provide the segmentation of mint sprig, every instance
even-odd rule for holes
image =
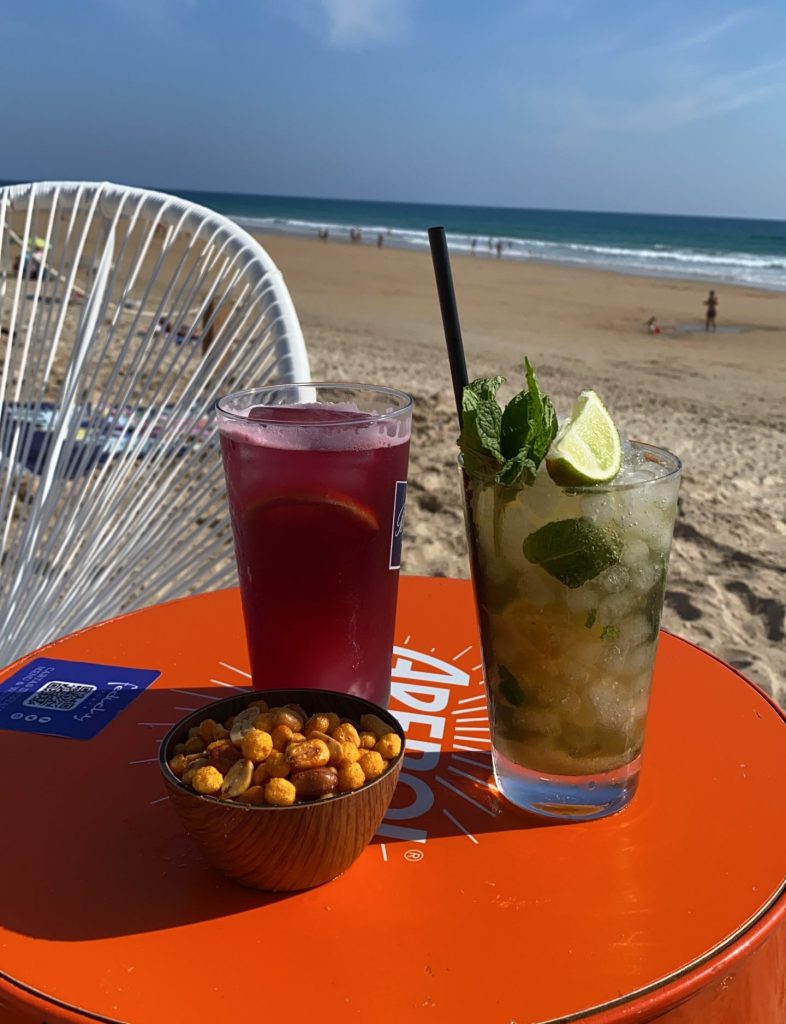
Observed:
[[[464,387],[462,406],[463,416],[462,431],[458,442],[464,456],[464,464],[468,472],[488,473],[499,485],[512,486],[520,482],[531,485],[557,431],[557,418],[550,399],[542,393],[529,360],[525,359],[527,388],[512,398],[503,411],[496,398],[497,391],[505,381],[505,377],[480,378]]]

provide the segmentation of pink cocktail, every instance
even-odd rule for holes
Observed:
[[[263,688],[304,686],[350,692],[385,706],[389,700],[391,658],[404,512],[412,400],[401,392],[358,385],[279,385],[229,396],[218,401],[219,426],[254,687]]]

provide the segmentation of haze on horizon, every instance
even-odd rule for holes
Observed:
[[[784,219],[783,182],[786,175],[786,7],[770,0],[742,9],[729,2],[660,0],[637,6],[622,0],[500,0],[481,6],[466,0],[232,0],[84,0],[76,7],[49,0],[23,6],[0,0],[0,26],[5,44],[0,86],[5,141],[0,178],[109,180],[181,189],[467,205],[704,215]]]

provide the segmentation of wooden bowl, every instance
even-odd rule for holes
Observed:
[[[159,763],[168,795],[188,834],[211,866],[224,875],[244,885],[266,891],[294,891],[317,886],[342,874],[357,858],[373,837],[392,799],[401,769],[405,737],[401,726],[387,710],[358,697],[329,691],[306,689],[283,689],[251,692],[212,703],[180,721],[169,732],[160,746]],[[402,753],[383,775],[365,784],[361,789],[338,795],[330,799],[284,807],[247,805],[197,794],[177,778],[168,766],[175,745],[187,738],[189,729],[209,717],[221,723],[258,699],[264,699],[271,707],[297,703],[309,714],[331,711],[358,724],[362,714],[377,714],[402,740]]]

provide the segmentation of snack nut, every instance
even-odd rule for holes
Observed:
[[[191,781],[191,785],[196,793],[209,795],[217,793],[221,788],[224,780],[220,772],[214,766],[203,766],[196,771]]]
[[[212,795],[247,806],[290,806],[299,801],[314,802],[357,790],[383,774],[402,751],[401,738],[376,715],[363,715],[359,726],[331,712],[314,713],[307,720],[302,708],[292,705],[281,708],[271,708],[259,698],[222,724],[208,718],[190,729],[187,738],[174,746],[169,766],[175,776],[199,795]]]
[[[338,787],[338,774],[335,768],[329,767],[321,767],[295,773],[290,780],[294,786],[298,799],[309,800],[321,798],[327,794],[331,794]]]
[[[327,765],[330,759],[330,752],[327,746],[321,739],[309,739],[301,742],[292,744],[286,751],[286,757],[292,767],[293,773],[322,767]]]
[[[289,780],[282,778],[275,778],[268,781],[265,786],[264,793],[265,799],[268,804],[275,806],[288,806],[294,804],[296,797],[296,791],[294,786]]]

